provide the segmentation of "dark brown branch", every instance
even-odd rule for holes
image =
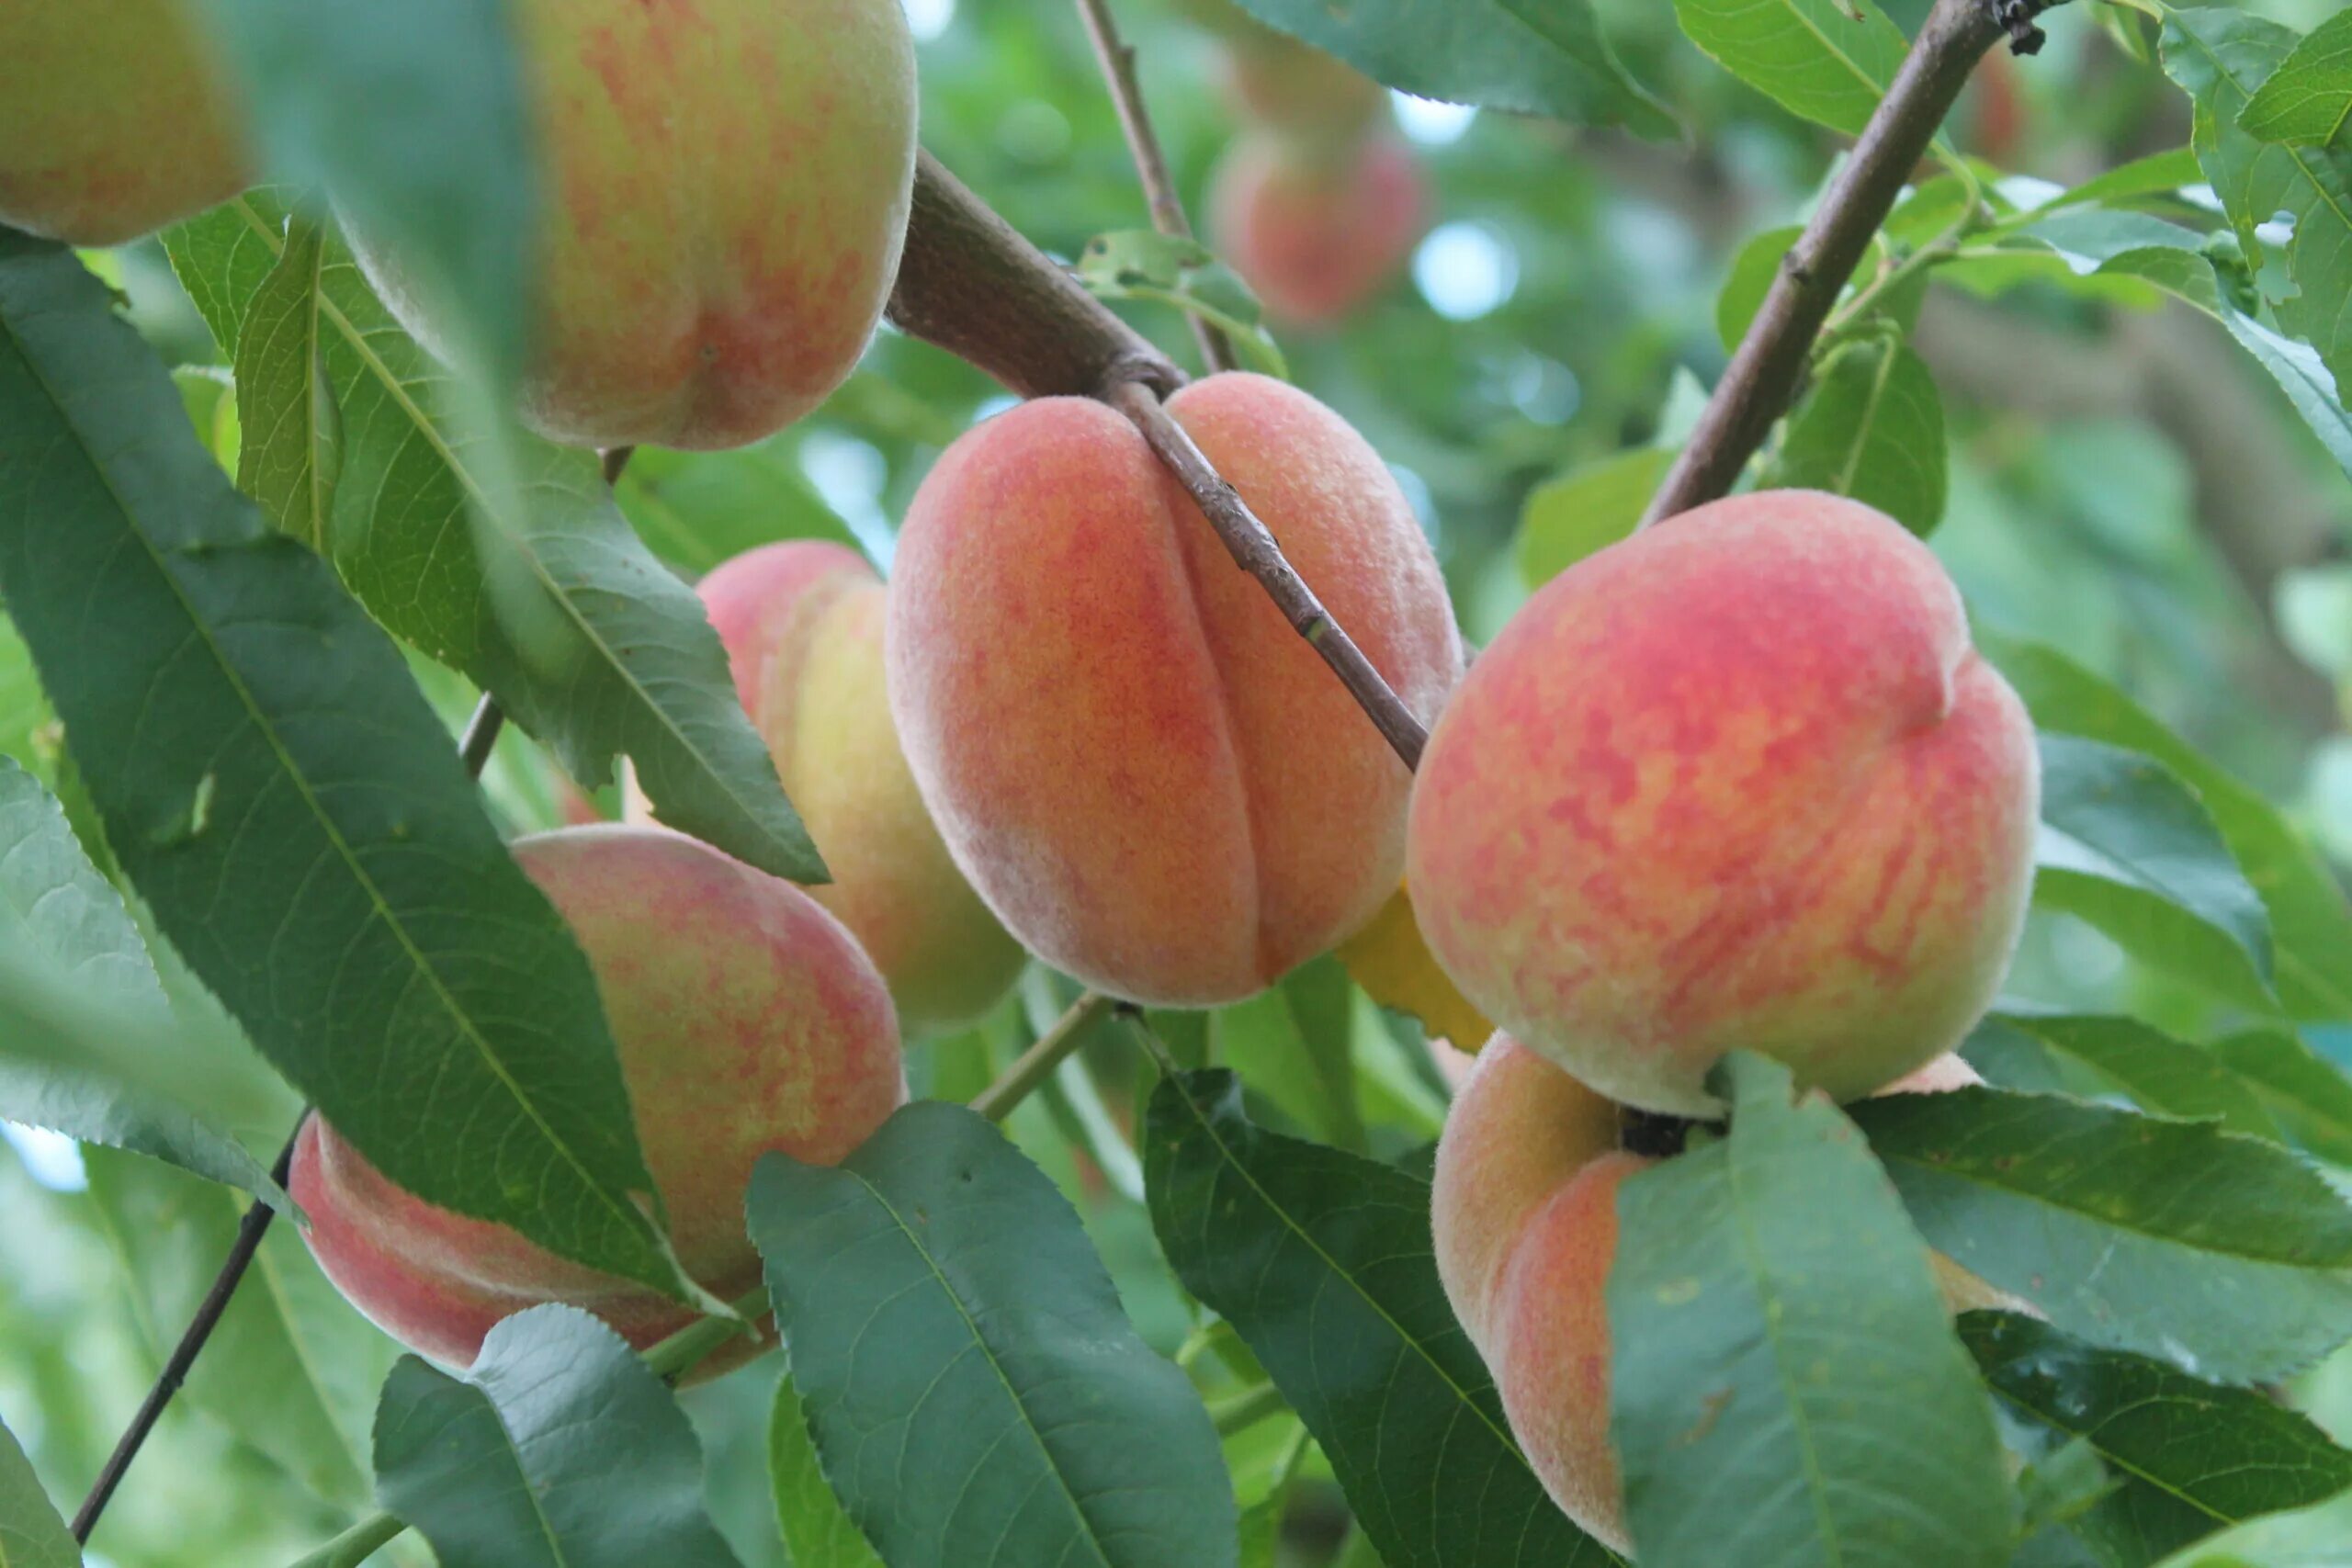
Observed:
[[[926,152],[920,156],[904,256],[888,311],[900,330],[963,357],[1022,397],[1095,395],[1112,367],[1131,366],[1133,376],[1164,390],[1182,385],[1184,375],[1062,268],[1024,239]]]
[[[267,1201],[257,1198],[245,1212],[228,1256],[184,1333],[104,1466],[71,1524],[75,1542],[85,1545],[128,1470],[213,1332],[270,1226],[277,1212]],[[282,1189],[287,1181],[300,1125],[287,1140],[271,1170],[272,1179]]]
[[[1287,562],[1275,538],[1228,481],[1222,478],[1151,389],[1130,382],[1112,388],[1108,400],[1136,423],[1158,456],[1189,492],[1239,567],[1257,579],[1294,628],[1318,652],[1409,770],[1417,769],[1428,733],[1344,629],[1328,614],[1312,590]]]
[[[1817,335],[1874,235],[1883,224],[1975,66],[1991,49],[2045,6],[2040,0],[1938,0],[1888,91],[1781,269],[1693,432],[1643,518],[1645,526],[1727,494],[1796,393]]]
[[[1077,0],[1078,9],[1089,33],[1146,195],[1155,231],[1163,235],[1190,241],[1194,234],[1168,167],[1165,155],[1145,106],[1136,72],[1135,50],[1121,39],[1105,0]],[[1223,331],[1197,315],[1190,318],[1205,363],[1213,371],[1229,371],[1237,367],[1232,346]]]

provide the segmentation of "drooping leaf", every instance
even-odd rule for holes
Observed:
[[[2268,1012],[2278,1006],[2270,988],[2272,945],[2268,914],[2203,806],[2177,775],[2154,758],[2079,737],[2046,734],[2041,738],[2043,829],[2036,850],[2035,901],[2081,918],[2159,971],[2200,982],[2244,1006]]]
[[[2060,1097],[1965,1089],[1944,1094],[1895,1096],[1850,1106],[1931,1246],[1998,1288],[2034,1304],[2058,1328],[2099,1346],[2164,1357],[2203,1377],[2238,1382],[2288,1374],[2352,1336],[2352,1209],[2302,1157],[2269,1143],[2226,1133],[2211,1122],[2174,1122]]]
[[[65,987],[85,988],[126,1009],[142,1009],[159,1030],[168,1026],[169,1010],[143,942],[117,893],[85,855],[56,798],[11,760],[0,757],[0,933],[9,951],[47,960]],[[43,1127],[80,1140],[131,1150],[284,1203],[284,1195],[254,1156],[228,1133],[201,1123],[187,1109],[95,1074],[0,1061],[0,1119]]]
[[[1942,400],[1925,361],[1907,345],[1873,336],[1844,345],[1819,370],[1805,400],[1790,418],[1780,446],[1758,483],[1765,488],[1806,488],[1849,496],[1884,512],[1917,535],[1927,536],[1941,520],[1948,490],[1948,460]]]
[[[1235,0],[1256,19],[1326,51],[1388,86],[1427,97],[1582,122],[1622,123],[1646,135],[1669,135],[1676,122],[1659,103],[1628,76],[1609,46],[1589,0],[1463,0],[1434,6],[1413,0],[1362,0],[1342,9],[1314,0]]]
[[[342,420],[324,359],[320,288],[325,246],[319,226],[298,217],[291,221],[282,254],[254,295],[236,346],[234,377],[240,429],[239,483],[279,528],[322,554],[328,550],[334,491],[341,465]]]
[[[763,1157],[752,1183],[750,1218],[823,1468],[853,1520],[892,1568],[1018,1568],[1047,1562],[1110,1568],[1209,1568],[1235,1562],[1237,1510],[1212,1427],[1185,1377],[1137,1338],[1075,1213],[1046,1177],[985,1120],[964,1107],[923,1100],[903,1108],[840,1168],[802,1166],[779,1154]]]
[[[1538,587],[1577,561],[1631,535],[1664,477],[1675,453],[1655,446],[1623,452],[1569,471],[1534,489],[1525,502],[1515,552],[1521,579],[1530,588]]]
[[[5,1425],[0,1423],[0,1563],[9,1568],[81,1568],[83,1556],[54,1505],[51,1503],[24,1452]]]
[[[1978,1028],[2016,1031],[2087,1068],[2123,1090],[2144,1108],[2155,1113],[2188,1120],[2212,1120],[2232,1132],[2284,1142],[2282,1134],[2255,1089],[2216,1054],[2173,1037],[2139,1020],[2126,1016],[1995,1013]]]
[[[691,1427],[673,1394],[612,1329],[579,1308],[547,1303],[510,1316],[491,1329],[474,1365],[458,1378],[412,1356],[401,1358],[386,1381],[375,1424],[373,1457],[383,1506],[424,1533],[447,1568],[738,1568],[739,1561],[711,1523],[704,1502],[702,1455]]]
[[[770,1428],[769,1469],[779,1529],[794,1568],[883,1568],[882,1562],[847,1514],[823,1475],[801,1399],[787,1372],[778,1382]]]
[[[1577,1568],[1617,1561],[1601,1545],[1581,1535],[1550,1502],[1512,1438],[1490,1377],[1448,1307],[1430,1249],[1429,1182],[1386,1164],[1264,1132],[1243,1114],[1238,1078],[1220,1070],[1181,1073],[1154,1090],[1145,1129],[1147,1183],[1155,1227],[1170,1263],[1190,1292],[1234,1325],[1327,1454],[1364,1531],[1390,1568]]]
[[[2162,35],[2165,69],[2195,102],[2192,144],[2249,257],[2261,254],[2256,231],[2283,211],[2293,219],[2293,232],[2285,248],[2285,269],[2294,285],[2292,295],[2271,301],[2284,331],[2310,344],[2339,384],[2352,368],[2352,160],[2326,150],[2264,142],[2241,128],[2238,119],[2256,93],[2291,54],[2298,35],[2266,17],[2233,9],[2196,8],[2167,12]]]
[[[672,1292],[687,1288],[642,1201],[653,1195],[592,975],[560,919],[507,855],[444,730],[384,637],[339,590],[315,556],[269,528],[194,440],[172,381],[67,250],[0,231],[0,586],[34,655],[116,856],[179,952],[278,1068],[392,1179],[431,1202],[509,1224],[561,1254]]]
[[[1685,35],[1728,71],[1799,116],[1849,134],[1859,134],[1874,110],[1908,50],[1905,38],[1871,0],[1675,0],[1676,12]]]
[[[2338,12],[2300,40],[2242,108],[2236,120],[2241,130],[2259,141],[2319,149],[2341,143],[2352,113],[2352,12]]]
[[[371,1495],[367,1428],[379,1387],[399,1348],[351,1308],[320,1270],[291,1219],[281,1216],[267,1235],[188,1376],[182,1396],[252,1449],[268,1457],[311,1495],[339,1508],[361,1508]],[[96,1149],[85,1156],[89,1212],[114,1258],[141,1351],[150,1370],[159,1371],[214,1281],[247,1205],[236,1195],[137,1160]]]
[[[2104,1549],[2101,1561],[2145,1562],[2222,1528],[2261,1514],[2304,1506],[2352,1487],[2352,1454],[2335,1446],[2308,1418],[2258,1392],[2201,1382],[2160,1360],[2092,1347],[2025,1315],[1975,1312],[1960,1319],[1961,1335],[2015,1427],[2033,1434],[2042,1453],[2081,1444],[2104,1462],[2110,1487],[2066,1523],[2071,1532]]]
[[[1729,1136],[1628,1177],[1618,1190],[1619,1242],[1608,1281],[1613,1440],[1624,1481],[1628,1525],[1643,1564],[1681,1568],[1722,1562],[1724,1520],[1737,1519],[1739,1551],[1760,1562],[2000,1567],[2008,1560],[2011,1502],[1991,1411],[1951,1329],[1926,1249],[1854,1129],[1825,1098],[1796,1095],[1787,1068],[1742,1052],[1730,1060],[1734,1109]]]
[[[2155,758],[2194,790],[2270,916],[2278,992],[2296,1018],[2352,1019],[2352,913],[2335,880],[2305,840],[2260,795],[2199,754],[2116,687],[2049,646],[1980,627],[1976,645],[2018,689],[2041,729],[2091,739]]]
[[[526,81],[510,7],[497,0],[411,0],[391,8],[349,0],[201,0],[275,168],[295,182],[329,190],[340,209],[380,237],[412,287],[431,302],[494,386],[508,384],[520,373],[533,306],[529,276],[538,197]]]
[[[2343,1070],[2315,1052],[2301,1036],[2278,1028],[2245,1031],[2215,1042],[2209,1050],[2254,1090],[2272,1115],[2304,1148],[2337,1165],[2352,1165],[2352,1083]]]
[[[572,777],[593,790],[611,781],[613,758],[627,753],[662,820],[752,864],[803,883],[824,881],[824,870],[730,684],[722,650],[695,595],[647,550],[609,495],[594,456],[541,442],[457,397],[458,382],[400,330],[338,243],[327,241],[318,280],[329,378],[343,412],[345,444],[329,542],[338,573],[385,626],[494,694],[513,719],[557,750]],[[271,192],[254,191],[164,236],[175,270],[222,345],[241,344],[252,302],[282,257],[286,208]]]

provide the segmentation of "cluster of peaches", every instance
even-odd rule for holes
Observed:
[[[2018,697],[1972,650],[1956,590],[1924,546],[1868,507],[1814,492],[1760,492],[1706,506],[1586,558],[1538,592],[1468,671],[1438,565],[1391,471],[1340,416],[1283,382],[1224,374],[1181,391],[1169,407],[1431,737],[1416,776],[1247,575],[1130,423],[1089,400],[1036,400],[977,427],[945,452],[910,505],[888,586],[853,551],[811,542],[755,549],[700,584],[742,701],[834,876],[807,892],[646,821],[544,833],[513,846],[589,955],[682,1263],[722,1295],[757,1282],[741,1199],[761,1153],[839,1160],[905,1099],[900,1043],[985,1013],[1033,956],[1116,998],[1193,1009],[1241,1000],[1364,927],[1404,879],[1431,953],[1470,1001],[1502,1025],[1461,1090],[1439,1150],[1432,1223],[1441,1273],[1532,1461],[1562,1506],[1599,1537],[1624,1542],[1608,1431],[1606,1275],[1613,1250],[1624,1111],[1713,1117],[1710,1068],[1734,1048],[1764,1052],[1837,1099],[1970,1081],[1951,1050],[1992,999],[2023,919],[2039,796],[2034,740]],[[912,54],[896,0],[645,6],[635,0],[526,0],[547,205],[541,329],[523,412],[559,440],[727,446],[779,428],[839,383],[873,330],[902,243],[914,150]],[[19,0],[0,12],[0,220],[85,244],[116,242],[233,195],[247,176],[243,131],[176,0]],[[501,1316],[549,1299],[584,1305],[643,1345],[683,1325],[686,1308],[402,1192],[314,1116],[291,1179],[322,1265],[356,1304],[410,1347],[463,1365]],[[434,323],[362,234],[362,265],[422,340]],[[1955,1305],[1993,1300],[1982,1282],[1946,1269]]]

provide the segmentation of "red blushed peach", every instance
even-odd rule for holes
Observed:
[[[0,223],[80,246],[115,245],[224,201],[243,188],[251,172],[245,126],[230,83],[188,8],[189,0],[8,0],[0,6]]]
[[[760,1263],[743,1230],[742,1198],[757,1158],[771,1150],[819,1164],[844,1158],[905,1099],[897,1031],[884,984],[847,931],[798,890],[682,836],[658,829],[609,826],[564,829],[517,841],[514,855],[571,925],[596,976],[649,1168],[665,1203],[676,1253],[690,1276],[726,1299],[757,1283]],[[647,1289],[552,1256],[505,1227],[437,1209],[394,1186],[316,1115],[299,1140],[288,1187],[311,1221],[309,1243],[327,1274],[359,1309],[408,1347],[449,1365],[469,1365],[486,1331],[502,1317],[546,1301],[565,1301],[595,1313],[640,1348],[686,1325],[692,1313]]]
[[[1951,1049],[1991,1001],[2017,941],[2030,886],[2040,780],[2031,728],[2014,692],[1971,648],[1957,592],[1933,555],[1890,519],[1849,500],[1794,491],[1751,494],[1703,507],[1587,558],[1542,589],[1480,658],[1433,733],[1412,802],[1408,880],[1430,948],[1466,997],[1498,1024],[1602,1093],[1651,1111],[1705,1116],[1719,1110],[1703,1079],[1735,1046],[1765,1052],[1839,1100],[1862,1095]]]
[[[1621,1553],[1629,1551],[1619,1472],[1610,1438],[1611,1341],[1604,1289],[1617,1249],[1617,1192],[1623,1180],[1653,1162],[1617,1147],[1619,1109],[1511,1037],[1498,1033],[1482,1051],[1450,1111],[1437,1156],[1432,1194],[1432,1232],[1440,1276],[1457,1316],[1493,1374],[1515,1438],[1550,1495],[1579,1527]],[[2029,1310],[1941,1255],[1928,1258],[1948,1310]],[[1948,1055],[1882,1092],[1935,1092],[1981,1081],[1961,1058]]]
[[[1032,402],[978,427],[944,454],[909,510],[893,573],[887,641],[889,699],[916,782],[958,866],[1015,938],[1052,964],[1114,995],[1156,1005],[1212,1006],[1252,994],[1366,922],[1396,887],[1408,775],[1351,698],[1250,577],[1236,568],[1207,523],[1128,422],[1099,402],[1060,398]],[[1170,401],[1170,412],[1275,533],[1291,562],[1416,715],[1433,716],[1458,674],[1461,650],[1442,578],[1411,510],[1378,456],[1338,416],[1295,388],[1257,376],[1221,375],[1193,385]]]
[[[761,438],[806,413],[847,376],[873,332],[895,276],[910,201],[916,116],[913,49],[899,0],[526,0],[514,7],[529,81],[540,180],[535,351],[523,384],[523,418],[551,439],[575,446],[733,446]],[[407,328],[439,355],[459,347],[394,254],[364,229],[351,236],[363,268]]]
[[[736,684],[833,879],[810,892],[860,940],[889,985],[902,1027],[911,1038],[967,1024],[1003,997],[1027,959],[956,867],[910,773],[889,711],[883,668],[888,590],[862,556],[835,543],[797,541],[763,547],[723,563],[697,586],[729,653]]]
[[[1248,135],[1238,140],[1212,178],[1210,227],[1225,256],[1276,320],[1309,327],[1334,324],[1371,299],[1399,271],[1425,230],[1430,202],[1426,179],[1408,147],[1391,135],[1376,134],[1337,149],[1308,146],[1272,136]]]

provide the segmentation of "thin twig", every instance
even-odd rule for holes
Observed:
[[[1149,445],[1189,492],[1238,566],[1257,579],[1295,631],[1319,653],[1409,770],[1417,769],[1428,732],[1283,555],[1277,540],[1230,483],[1221,477],[1151,389],[1130,382],[1112,388],[1108,400],[1136,424]]]
[[[1642,520],[1645,526],[1725,495],[1793,399],[1816,338],[1850,277],[1982,56],[2045,6],[2039,0],[1937,0],[1902,66],[1820,206],[1788,255],[1685,447],[1677,458]]]
[[[1078,9],[1089,33],[1145,192],[1155,230],[1164,236],[1191,241],[1194,234],[1168,166],[1166,157],[1144,103],[1136,70],[1135,49],[1122,40],[1105,0],[1077,0]],[[1237,364],[1230,342],[1223,331],[1197,314],[1189,317],[1207,366],[1214,371],[1231,371]]]
[[[971,1109],[991,1121],[1001,1121],[1045,1079],[1083,1041],[1091,1024],[1115,1005],[1111,998],[1091,991],[1081,995],[1061,1018],[997,1079],[970,1102]]]
[[[257,1197],[244,1213],[226,1259],[172,1353],[109,1456],[71,1525],[75,1542],[85,1544],[116,1490],[218,1324],[273,1221],[277,1211],[268,1201]],[[272,1168],[271,1179],[281,1190],[286,1183],[300,1126],[287,1140]]]
[[[462,735],[459,749],[460,759],[469,777],[479,778],[486,766],[504,725],[504,715],[494,697],[485,694],[480,700]]]

